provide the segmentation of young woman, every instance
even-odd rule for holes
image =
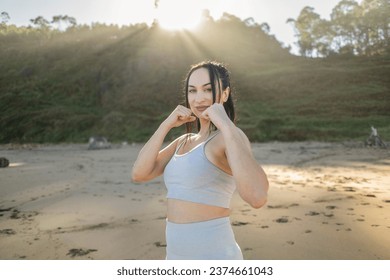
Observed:
[[[242,259],[242,253],[236,242],[229,220],[230,211],[229,206],[233,192],[237,189],[242,199],[255,208],[260,208],[266,203],[268,184],[266,175],[253,156],[248,138],[234,123],[235,115],[229,72],[222,64],[215,62],[203,62],[191,67],[185,82],[186,107],[179,105],[162,123],[140,152],[132,170],[132,180],[138,182],[144,182],[163,174],[167,191],[167,222],[166,227],[167,259]],[[161,150],[165,136],[173,128],[186,124],[188,133],[178,138]],[[197,133],[190,133],[194,123],[197,127]]]

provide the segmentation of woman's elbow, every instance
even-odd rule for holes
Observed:
[[[253,200],[249,202],[250,206],[256,209],[258,209],[262,207],[266,204],[267,200],[267,196],[266,195],[259,198]]]
[[[133,168],[131,175],[131,180],[132,182],[137,183],[147,182],[161,175],[160,173],[154,171],[150,171],[146,172],[146,171],[141,169],[137,169]]]
[[[133,173],[131,175],[131,182],[136,183],[142,182],[142,181],[141,177],[139,177]]]
[[[248,202],[253,208],[258,209],[262,207],[267,203],[268,189],[269,187],[268,182],[255,194],[254,194]]]
[[[131,181],[135,183],[139,183],[147,181],[146,177],[142,174],[141,174],[135,170],[133,169],[131,173]]]
[[[131,178],[131,182],[136,183],[140,183],[145,181],[143,180],[139,177],[132,175]]]

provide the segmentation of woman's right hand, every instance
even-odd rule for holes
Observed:
[[[192,116],[192,111],[188,108],[185,107],[181,105],[178,105],[174,110],[167,118],[164,122],[169,128],[179,127],[180,126],[188,122],[191,122],[196,120],[196,116]]]

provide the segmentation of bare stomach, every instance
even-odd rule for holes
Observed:
[[[188,223],[204,221],[224,217],[230,216],[230,209],[221,207],[202,204],[185,201],[181,200],[173,199],[168,199],[167,204],[167,217],[168,221],[175,223]]]

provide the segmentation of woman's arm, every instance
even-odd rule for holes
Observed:
[[[137,158],[133,166],[132,173],[132,181],[137,182],[142,182],[151,180],[156,177],[162,174],[163,170],[169,159],[172,155],[174,151],[175,141],[168,146],[164,149],[160,151],[164,140],[169,130],[166,126],[160,125],[159,127],[153,135],[144,146],[139,153]]]
[[[203,114],[203,116],[211,120],[222,133],[226,147],[225,152],[230,167],[240,196],[254,208],[261,208],[266,202],[269,185],[267,177],[263,169],[254,158],[249,141],[245,134],[229,119],[224,109],[222,104],[215,103],[206,110]]]
[[[169,131],[173,128],[195,119],[195,117],[191,116],[191,111],[186,107],[179,105],[159,127],[153,135],[141,150],[133,166],[132,173],[132,180],[135,182],[141,182],[148,181],[162,174],[167,164],[175,151],[178,142],[180,138],[177,139],[165,148],[160,151],[164,140]]]
[[[226,154],[234,179],[235,179],[238,191],[241,197],[253,207],[258,208],[262,207],[266,202],[269,185],[267,177],[263,169],[254,158],[249,141],[245,134],[231,122],[231,123],[221,130],[226,147]]]

